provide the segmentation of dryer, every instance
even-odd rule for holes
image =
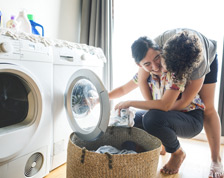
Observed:
[[[0,35],[0,178],[24,178],[28,177],[37,178],[43,177],[49,173],[50,165],[50,154],[52,146],[53,125],[52,118],[52,111],[51,106],[53,90],[53,83],[52,79],[53,75],[53,60],[52,47],[46,47],[45,44],[32,42],[28,40],[18,38],[14,39],[10,36]]]
[[[92,54],[80,48],[70,48],[63,46],[65,47],[56,47],[53,49],[54,53],[53,71],[53,128],[54,132],[53,137],[53,142],[52,163],[51,170],[57,167],[66,162],[67,150],[68,141],[70,135],[73,131],[70,126],[68,121],[65,106],[65,92],[68,85],[70,79],[77,70],[82,69],[88,69],[92,71],[102,80],[103,76],[103,71],[104,61],[95,54]],[[89,47],[85,46],[85,49]]]

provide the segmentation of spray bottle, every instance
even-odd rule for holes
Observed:
[[[1,10],[0,11],[0,27],[3,27],[3,18]]]

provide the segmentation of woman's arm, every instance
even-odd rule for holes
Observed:
[[[127,101],[119,103],[115,106],[115,110],[118,109],[120,110],[126,108],[133,107],[146,110],[152,109],[156,109],[166,111],[170,110],[173,105],[175,102],[180,93],[180,91],[178,90],[169,89],[167,90],[166,90],[162,98],[163,99],[158,100],[154,100],[140,101]]]
[[[172,107],[171,110],[181,110],[188,106],[193,100],[194,98],[199,92],[202,86],[204,81],[204,77],[194,80],[191,80],[186,87],[183,93],[182,94],[181,99],[177,100]]]
[[[129,82],[115,89],[113,89],[113,90],[109,92],[109,98],[110,100],[118,98],[123,96],[127,94],[138,87],[138,85],[132,80],[129,81]]]
[[[147,72],[141,67],[139,67],[138,74],[138,84],[143,97],[144,97],[145,100],[152,100],[152,96],[149,88],[148,82],[147,80],[150,74]]]

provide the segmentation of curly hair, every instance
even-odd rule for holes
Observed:
[[[177,83],[182,82],[186,83],[190,78],[190,76],[193,71],[198,65],[201,61],[202,57],[202,46],[200,41],[198,37],[195,35],[187,31],[183,31],[183,32],[177,34],[170,38],[164,45],[162,55],[164,59],[166,65],[167,71],[171,72],[173,77],[173,81]]]

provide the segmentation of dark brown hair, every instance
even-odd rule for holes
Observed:
[[[199,39],[196,35],[191,33],[187,31],[183,31],[183,32],[177,34],[170,38],[165,44],[163,48],[163,52],[162,55],[165,61],[166,66],[167,70],[168,71],[172,73],[174,77],[173,78],[174,82],[184,82],[188,81],[194,69],[197,67],[201,60],[202,54],[202,48],[201,43]]]

